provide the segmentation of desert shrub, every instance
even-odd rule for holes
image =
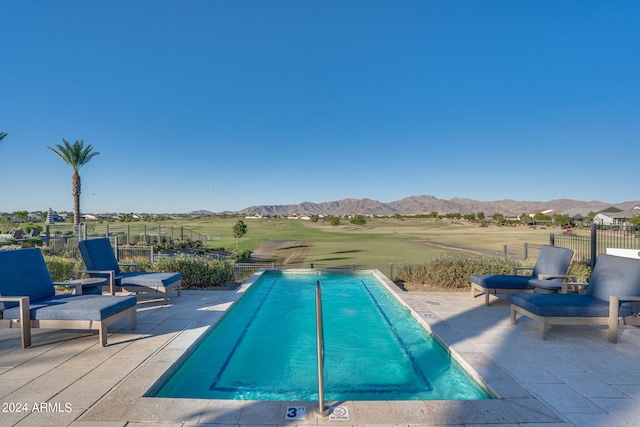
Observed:
[[[206,288],[214,286],[219,286],[234,279],[234,262],[227,260],[215,260],[202,257],[184,256],[176,256],[161,259],[150,265],[147,271],[170,272],[180,272],[182,275],[182,284],[183,288]]]
[[[249,258],[251,255],[251,250],[246,249],[239,251],[235,252],[227,257],[227,258],[232,260],[239,261]]]
[[[0,240],[0,246],[8,246],[12,245],[17,244],[17,240],[16,240],[12,238],[6,238],[8,239]]]
[[[569,274],[576,276],[576,281],[579,282],[585,282],[585,283],[589,281],[591,276],[592,270],[589,264],[577,262],[571,264],[568,275]]]
[[[29,238],[22,240],[21,243],[22,248],[30,248],[39,247],[43,246],[43,242],[41,239],[37,238]]]
[[[76,279],[78,270],[84,268],[81,262],[72,259],[55,256],[44,256],[47,267],[54,282],[61,282]]]
[[[474,274],[511,274],[516,263],[508,259],[499,257],[472,257],[450,256],[440,256],[424,264],[400,266],[397,276],[398,280],[408,283],[430,286],[446,289],[463,289],[469,287],[469,275]]]

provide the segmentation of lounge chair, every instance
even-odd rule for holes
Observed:
[[[10,237],[14,239],[19,240],[23,239],[24,235],[25,234],[23,229],[19,228],[17,229],[12,229],[10,232]]]
[[[539,279],[552,280],[561,282],[566,278],[573,257],[574,251],[570,249],[554,247],[549,245],[542,245],[534,267],[515,267],[512,274],[508,275],[500,274],[474,274],[469,277],[471,284],[471,291],[473,298],[485,294],[485,305],[489,305],[489,295],[529,292],[533,292],[536,288],[528,283],[530,279]],[[518,272],[524,270],[533,270],[529,275],[519,275]]]
[[[600,324],[609,326],[609,341],[616,343],[619,318],[626,317],[638,311],[640,299],[640,259],[625,258],[605,254],[601,254],[598,258],[586,290],[586,294],[546,293],[512,294],[507,296],[507,300],[511,303],[511,323],[516,325],[516,313],[520,313],[535,320],[539,325],[540,338],[544,339],[545,334],[551,325],[567,325]]]
[[[43,256],[39,248],[0,251],[0,311],[2,315],[0,319],[0,327],[21,328],[22,348],[31,347],[31,328],[82,329],[98,330],[102,347],[107,345],[107,326],[126,317],[130,318],[131,330],[136,328],[136,298],[132,296],[81,295],[82,285],[76,286],[76,295],[56,295],[54,286]]]
[[[141,272],[137,271],[129,272],[120,271],[120,266],[128,266],[137,269],[137,264],[119,264],[116,258],[108,238],[99,238],[79,241],[79,248],[86,267],[82,272],[87,274],[91,277],[103,277],[108,279],[111,295],[115,295],[116,288],[121,288],[131,292],[138,293],[144,291],[155,291],[164,293],[164,304],[166,304],[169,290],[176,289],[179,297],[181,290],[181,273]]]

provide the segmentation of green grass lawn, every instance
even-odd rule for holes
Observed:
[[[286,241],[278,251],[278,259],[273,260],[295,258],[300,265],[311,264],[328,265],[406,263],[423,263],[441,254],[481,255],[502,255],[504,244],[522,249],[525,243],[542,244],[549,243],[551,233],[561,234],[562,230],[557,227],[495,226],[483,227],[461,220],[407,219],[385,218],[368,219],[364,226],[356,226],[346,221],[335,227],[323,221],[315,223],[302,220],[276,219],[243,219],[247,227],[247,233],[238,241],[238,249],[253,251],[269,242]],[[182,233],[187,237],[199,238],[194,232],[204,236],[208,248],[235,250],[237,242],[233,236],[233,227],[239,218],[216,218],[181,220],[144,221],[127,223],[121,222],[87,222],[87,232],[91,235],[104,235],[107,225],[111,235],[127,232],[132,237],[141,236],[145,233],[157,233],[161,231],[166,238],[180,239]],[[589,230],[576,232],[588,235]]]
[[[357,226],[344,222],[341,226],[334,227],[322,221],[316,223],[300,220],[276,219],[243,219],[247,227],[247,233],[238,242],[238,249],[253,250],[273,240],[308,241],[312,242],[304,259],[305,264],[313,263],[338,265],[349,264],[401,263],[405,262],[418,263],[424,262],[440,254],[502,254],[504,244],[521,247],[525,242],[539,244],[549,243],[550,233],[562,233],[558,227],[546,227],[532,228],[523,226],[511,227],[482,227],[462,221],[454,222],[445,220],[380,218],[368,220],[365,226]],[[231,231],[238,218],[192,219],[179,224],[209,237],[207,244],[209,248],[220,248],[235,249],[236,243]],[[163,226],[171,226],[170,221],[165,221]]]

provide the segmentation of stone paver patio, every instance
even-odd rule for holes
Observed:
[[[203,425],[224,426],[297,425],[341,426],[514,426],[540,427],[636,426],[640,418],[640,328],[621,327],[617,344],[608,343],[605,327],[552,327],[545,341],[540,340],[531,321],[523,317],[515,327],[509,323],[507,302],[493,298],[491,307],[484,306],[481,298],[473,299],[468,292],[397,292],[434,334],[450,347],[452,354],[461,364],[480,377],[500,398],[480,401],[441,401],[339,402],[349,410],[349,420],[332,420],[315,415],[316,402],[272,402],[176,399],[145,397],[150,388],[223,313],[243,293],[241,288],[234,291],[183,291],[182,297],[173,297],[165,307],[160,300],[141,300],[138,306],[138,328],[130,332],[126,319],[112,326],[107,347],[100,347],[96,332],[33,330],[33,347],[21,350],[19,330],[0,329],[0,426],[130,426],[153,425],[176,426]],[[306,406],[307,419],[286,421],[285,408],[292,405]]]

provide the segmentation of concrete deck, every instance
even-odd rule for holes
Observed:
[[[621,327],[618,344],[607,342],[606,329],[598,326],[582,327],[552,327],[545,341],[540,340],[531,321],[523,318],[514,326],[509,323],[507,302],[492,297],[492,306],[485,307],[481,298],[473,299],[468,292],[397,292],[411,306],[440,339],[449,345],[454,357],[461,357],[463,365],[479,375],[501,398],[479,401],[339,402],[349,410],[349,420],[333,420],[315,415],[316,402],[267,402],[153,398],[144,395],[160,377],[224,312],[241,295],[241,291],[183,291],[182,297],[173,297],[165,307],[160,300],[142,300],[138,305],[138,328],[130,332],[127,320],[112,325],[107,348],[100,347],[97,333],[54,330],[33,330],[33,347],[21,350],[19,330],[0,329],[0,426],[130,426],[149,425],[180,426],[201,425],[224,426],[294,425],[345,426],[517,426],[540,427],[636,426],[640,416],[640,328]],[[286,406],[306,406],[306,420],[285,420]]]

